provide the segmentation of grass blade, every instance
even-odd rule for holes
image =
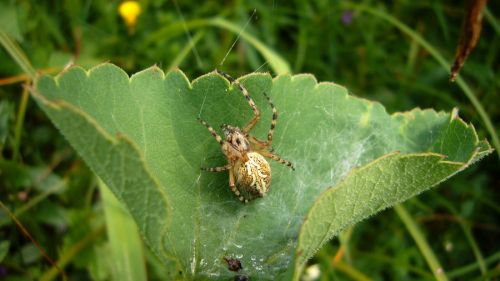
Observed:
[[[35,70],[22,50],[12,38],[0,28],[0,43],[16,62],[21,68],[31,79],[35,79],[36,72]]]
[[[462,277],[465,275],[477,270],[480,265],[476,261],[465,266],[455,269],[454,270],[449,272],[448,275],[450,278],[455,279]],[[486,258],[485,259],[485,263],[488,267],[488,265],[493,265],[494,263],[498,263],[500,259],[500,251],[499,251]]]
[[[241,38],[245,40],[257,49],[262,55],[277,74],[281,74],[292,73],[289,64],[277,53],[268,47],[257,38],[249,34],[244,31],[242,31],[240,27],[222,18],[215,18],[208,21],[210,25],[226,29],[234,32],[240,35]]]
[[[170,63],[168,67],[168,71],[172,70],[180,65],[182,61],[186,58],[189,53],[203,36],[205,32],[202,30],[195,34],[185,47],[181,50],[178,54]]]
[[[432,271],[436,279],[443,281],[448,280],[441,265],[440,264],[435,254],[427,242],[421,230],[402,204],[394,206],[395,211],[403,222],[415,241],[417,245],[424,257]]]
[[[228,30],[237,34],[244,40],[256,48],[269,64],[276,74],[281,74],[292,73],[290,66],[280,55],[270,48],[257,38],[242,30],[240,26],[234,24],[222,18],[216,17],[218,18],[206,19],[196,19],[180,23],[174,23],[159,30],[144,40],[144,45],[145,47],[154,42],[182,34],[183,28],[187,28],[188,30],[195,29],[204,28],[208,26],[216,27]]]
[[[27,87],[24,87],[21,98],[20,102],[17,116],[16,120],[14,137],[13,150],[13,158],[12,156],[13,161],[17,161],[19,158],[19,152],[21,141],[22,130],[23,128],[26,111],[27,106],[29,99],[29,91]],[[27,83],[30,83],[29,79]]]
[[[60,255],[60,259],[57,261],[57,265],[61,268],[65,268],[74,258],[92,242],[104,233],[104,225],[98,227],[92,232],[79,241]],[[38,280],[43,281],[49,281],[54,280],[57,276],[58,272],[57,268],[53,267],[48,270],[44,272]]]
[[[142,242],[136,225],[129,213],[123,208],[121,204],[111,192],[107,186],[99,179],[98,182],[104,208],[108,238],[111,246],[113,261],[113,276],[114,280],[125,280],[136,281],[147,280]]]
[[[466,238],[477,261],[480,271],[483,276],[487,274],[487,267],[480,249],[475,239],[471,230],[470,224],[465,221],[459,214],[458,212],[450,202],[441,196],[437,196],[442,205],[455,217],[457,222],[463,231]]]

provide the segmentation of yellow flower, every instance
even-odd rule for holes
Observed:
[[[136,24],[137,20],[137,18],[141,12],[141,8],[138,2],[139,1],[125,1],[120,4],[120,5],[118,10],[120,15],[123,19],[128,28],[130,33],[132,33]]]

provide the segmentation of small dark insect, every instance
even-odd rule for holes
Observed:
[[[217,70],[215,71],[220,74],[233,83],[238,86],[253,111],[254,116],[242,129],[225,124],[221,126],[224,133],[225,139],[222,139],[208,123],[199,118],[199,121],[206,127],[221,146],[222,151],[227,158],[228,164],[222,167],[200,168],[205,171],[216,172],[229,171],[229,185],[231,189],[238,197],[240,201],[245,203],[257,197],[264,197],[269,190],[271,179],[271,169],[269,164],[264,157],[268,157],[276,161],[289,167],[294,170],[292,163],[281,158],[273,152],[271,147],[276,121],[278,116],[277,111],[269,97],[264,93],[272,109],[273,114],[269,132],[267,136],[266,142],[248,134],[260,120],[260,112],[244,86],[227,74]]]
[[[242,269],[241,261],[235,258],[227,257],[223,257],[228,266],[228,270],[232,271],[237,272]]]

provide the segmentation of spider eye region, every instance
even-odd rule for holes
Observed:
[[[222,127],[224,135],[227,141],[231,141],[235,132],[235,128],[232,127],[228,125],[224,124],[220,127]]]
[[[248,142],[244,136],[240,134],[234,134],[231,142],[234,148],[235,147],[238,151],[242,152],[246,152],[250,151],[250,146]]]

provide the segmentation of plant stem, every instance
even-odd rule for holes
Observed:
[[[459,214],[455,209],[453,205],[447,200],[441,196],[437,196],[442,205],[450,211],[456,218],[456,220],[462,229],[467,240],[473,252],[479,266],[481,273],[483,276],[487,274],[487,267],[480,249],[473,235],[469,225]]]
[[[0,28],[0,43],[22,69],[32,80],[35,78],[36,72],[35,70],[22,50],[12,38],[7,34]]]
[[[29,99],[29,91],[27,87],[23,87],[23,90],[17,115],[16,120],[14,136],[13,149],[13,155],[12,157],[13,161],[18,161],[19,155],[19,151],[21,140],[22,131],[25,117],[26,110]],[[30,83],[28,79],[28,84]]]
[[[432,250],[425,238],[424,235],[416,223],[407,211],[403,205],[399,204],[394,207],[396,212],[405,225],[407,229],[410,233],[424,257],[432,271],[436,279],[443,281],[448,280],[442,267],[437,259],[436,255]]]
[[[241,26],[236,25],[224,19],[225,18],[215,17],[217,18],[201,19],[197,19],[179,23],[174,23],[159,30],[145,39],[143,44],[146,46],[166,37],[169,37],[179,35],[187,29],[189,30],[210,27],[215,27],[227,30],[239,35],[241,39],[245,40],[259,52],[269,64],[272,69],[278,74],[283,74],[292,72],[288,62],[282,58],[279,54],[270,48],[257,38],[243,30]]]
[[[203,36],[205,32],[202,30],[198,32],[197,32],[188,43],[177,55],[171,62],[167,69],[170,71],[176,67],[178,67],[181,63],[187,56],[189,53]]]
[[[71,262],[74,257],[78,255],[78,253],[87,247],[89,243],[90,243],[103,234],[105,230],[105,226],[101,225],[82,239],[67,249],[62,253],[60,258],[57,262],[57,265],[63,269],[69,262]],[[41,281],[48,281],[52,280],[57,277],[58,272],[56,268],[53,267],[47,271],[45,271],[39,279]]]
[[[500,35],[500,25],[495,18],[491,13],[487,6],[484,10],[484,15],[486,19],[491,25],[497,34],[498,35]]]
[[[342,272],[351,278],[351,279],[361,281],[368,281],[372,280],[367,276],[350,265],[346,263],[343,261],[339,261],[335,266],[338,270]]]
[[[238,26],[222,18],[214,18],[207,21],[208,25],[226,29],[234,32],[240,35],[241,38],[245,40],[256,48],[266,60],[276,73],[279,74],[291,73],[291,69],[288,63],[277,53],[265,45],[265,44],[255,37],[247,33]]]
[[[472,272],[478,269],[479,265],[476,261],[472,263],[467,265],[459,268],[452,271],[448,272],[448,276],[453,279],[458,278],[464,275]],[[499,261],[500,259],[500,251],[499,251],[484,259],[486,265],[492,264]]]

